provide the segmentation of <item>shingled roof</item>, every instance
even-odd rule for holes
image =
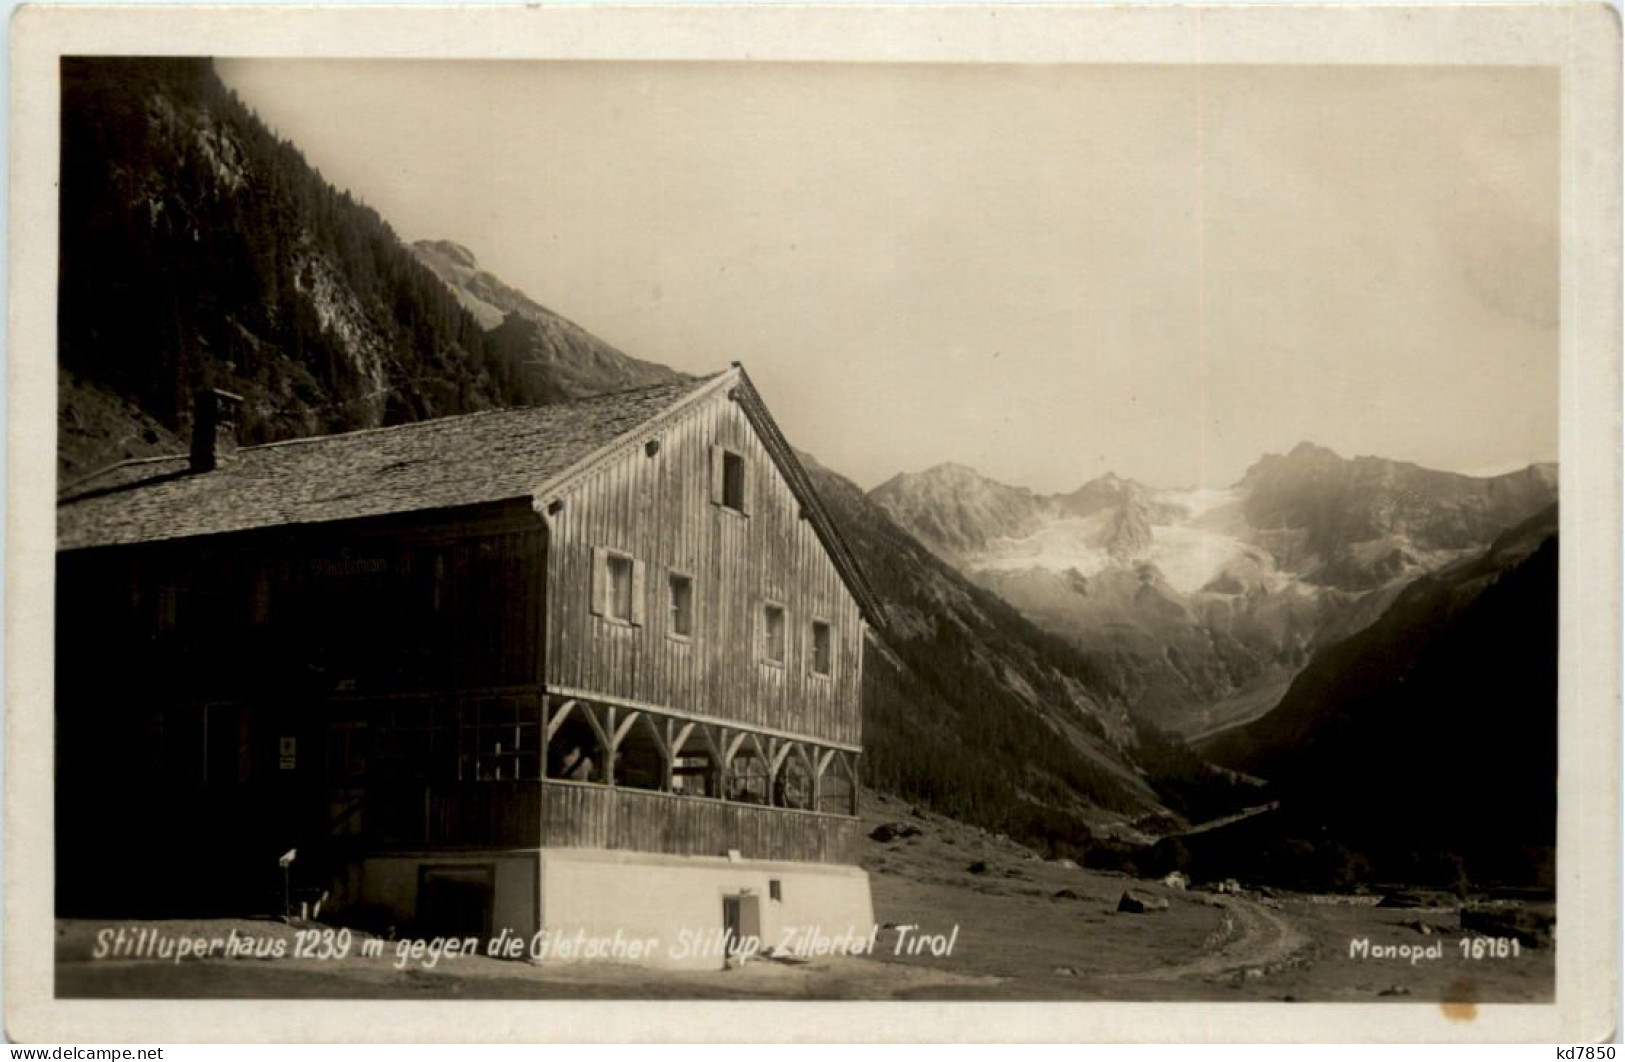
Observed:
[[[401,425],[241,448],[211,472],[191,472],[187,455],[123,462],[69,486],[58,499],[57,548],[62,551],[161,541],[271,527],[331,522],[524,498],[555,490],[575,473],[624,443],[649,421],[714,391],[734,387],[854,594],[872,620],[880,615],[872,592],[811,484],[740,366],[716,375],[558,404],[468,414]]]
[[[477,504],[528,496],[580,461],[688,397],[713,386],[721,376],[607,395],[570,403],[475,413],[389,427],[240,448],[212,472],[191,473],[187,456],[124,463],[72,486],[58,504],[58,548],[64,550],[165,540],[276,526],[317,523]]]

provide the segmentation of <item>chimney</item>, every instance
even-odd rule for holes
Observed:
[[[219,389],[200,389],[196,394],[191,446],[190,467],[192,472],[205,472],[212,471],[227,460],[236,448],[238,411],[243,399],[239,396]]]

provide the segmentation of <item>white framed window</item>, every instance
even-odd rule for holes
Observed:
[[[812,673],[817,676],[828,677],[833,674],[833,641],[831,624],[823,620],[813,620],[810,631],[809,662]]]
[[[762,611],[761,636],[761,658],[764,662],[782,667],[786,663],[787,649],[786,631],[788,623],[787,611],[782,604],[769,601],[764,604]]]
[[[594,548],[591,595],[592,612],[614,623],[641,627],[645,621],[645,565],[629,554],[602,547]]]
[[[669,620],[668,633],[671,637],[681,640],[691,640],[694,630],[694,608],[693,577],[684,572],[673,570],[668,575],[667,607]]]
[[[719,445],[713,445],[711,449],[711,471],[710,494],[712,503],[724,509],[745,515],[750,511],[750,493],[746,459],[741,452]]]

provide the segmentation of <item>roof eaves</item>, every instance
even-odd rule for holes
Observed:
[[[106,465],[59,487],[57,501],[59,505],[76,499],[76,492],[93,481],[127,468],[143,465],[188,459],[188,454],[166,454],[126,459]]]
[[[736,367],[716,374],[701,381],[670,404],[636,424],[536,486],[533,491],[533,499],[538,506],[542,505],[544,496],[559,493],[612,457],[631,442],[648,433],[652,426],[665,422],[690,406],[727,387],[736,380],[739,371]]]
[[[810,478],[741,365],[735,363],[733,369],[737,374],[744,400],[741,405],[756,427],[799,501],[807,512],[815,530],[872,627],[884,628],[884,615],[878,597],[841,532],[813,486]]]

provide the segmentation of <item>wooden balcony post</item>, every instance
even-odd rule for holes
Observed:
[[[836,754],[836,749],[826,749],[812,762],[813,788],[813,804],[814,810],[822,811],[822,778],[832,760]]]
[[[770,746],[771,758],[769,764],[769,778],[768,782],[769,806],[780,806],[778,802],[774,799],[778,784],[780,773],[789,756],[796,747],[796,742],[780,739],[770,739]]]
[[[699,724],[698,729],[716,775],[716,792],[710,795],[720,798],[725,796],[726,768],[717,733],[713,733],[712,724]],[[727,739],[723,735],[722,743]]]
[[[584,717],[599,743],[599,749],[603,762],[601,773],[605,784],[613,786],[614,782],[613,760],[614,756],[614,744],[610,733],[599,719],[597,711],[592,704],[582,704],[581,709]],[[614,709],[611,705],[607,710],[609,726],[613,729],[614,721]]]
[[[550,727],[551,709],[551,697],[545,694],[541,697],[540,720],[540,740],[538,774],[540,779],[544,781],[549,777],[548,766],[552,732]]]
[[[739,749],[749,735],[747,731],[733,734],[732,739],[728,738],[729,730],[725,727],[722,732],[725,742],[723,762],[725,784],[732,781],[732,763]],[[728,798],[725,787],[724,792],[724,799]]]
[[[686,743],[696,727],[696,723],[688,722],[679,727],[675,720],[668,719],[666,725],[666,748],[667,752],[666,765],[665,788],[669,793],[673,788],[673,778],[676,760],[679,758]]]

